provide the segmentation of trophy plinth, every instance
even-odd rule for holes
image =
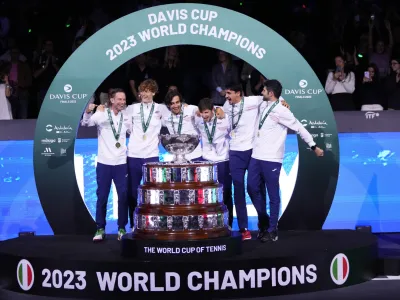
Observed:
[[[223,189],[217,178],[217,168],[214,162],[191,162],[186,159],[185,155],[193,152],[200,142],[197,135],[163,135],[160,142],[168,152],[174,155],[174,160],[170,162],[146,163],[143,167],[143,183],[138,189],[138,205],[135,210],[135,217],[133,234],[136,239],[169,240],[199,240],[211,238],[227,237],[231,235],[228,224],[228,209],[223,203]]]

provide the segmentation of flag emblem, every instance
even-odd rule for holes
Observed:
[[[34,271],[32,266],[30,262],[24,259],[23,259],[18,263],[17,270],[17,280],[22,290],[26,291],[30,290],[34,282]]]
[[[330,270],[330,274],[332,279],[335,284],[340,285],[344,284],[347,280],[349,275],[350,270],[350,266],[349,261],[346,255],[341,253],[336,255],[333,259],[331,263]]]

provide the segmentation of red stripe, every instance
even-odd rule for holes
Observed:
[[[27,265],[27,278],[28,280],[27,285],[30,286],[32,282],[33,277],[32,270],[31,266],[29,265]]]
[[[342,261],[343,265],[343,277],[344,279],[347,275],[348,271],[348,263],[345,257],[344,256],[342,257],[343,263]]]

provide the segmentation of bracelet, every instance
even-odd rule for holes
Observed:
[[[315,151],[316,147],[316,145],[310,147],[311,149],[311,150]]]

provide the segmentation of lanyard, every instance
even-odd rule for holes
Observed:
[[[243,112],[244,103],[244,99],[242,97],[240,104],[239,114],[238,118],[236,122],[234,122],[234,107],[232,106],[231,117],[232,121],[231,119],[232,125],[232,130],[234,130],[237,126],[239,122]]]
[[[178,132],[176,132],[174,125],[173,119],[173,115],[171,112],[170,120],[174,134],[179,134],[179,135],[181,134],[183,119],[183,106],[181,106],[180,115],[178,126]]]
[[[141,116],[142,128],[145,134],[149,126],[151,120],[155,105],[153,101],[150,113],[146,122],[145,124],[144,120],[143,103],[141,103],[140,112]]]
[[[114,123],[111,114],[110,109],[107,109],[108,114],[108,118],[113,132],[113,134],[117,142],[118,142],[120,136],[123,120],[123,114],[121,113],[120,121],[118,131],[117,133],[114,126]]]
[[[259,125],[258,129],[260,130],[262,127],[266,119],[275,106],[279,103],[279,101],[275,101],[277,102],[274,102],[267,112],[264,116],[264,117],[261,118],[261,117],[265,110],[268,106],[264,108],[264,109],[261,115],[260,116]]]
[[[207,136],[209,144],[212,144],[215,133],[216,126],[217,120],[217,118],[214,110],[214,119],[212,127],[211,134],[210,133],[207,123],[208,122],[204,122],[205,129]]]

